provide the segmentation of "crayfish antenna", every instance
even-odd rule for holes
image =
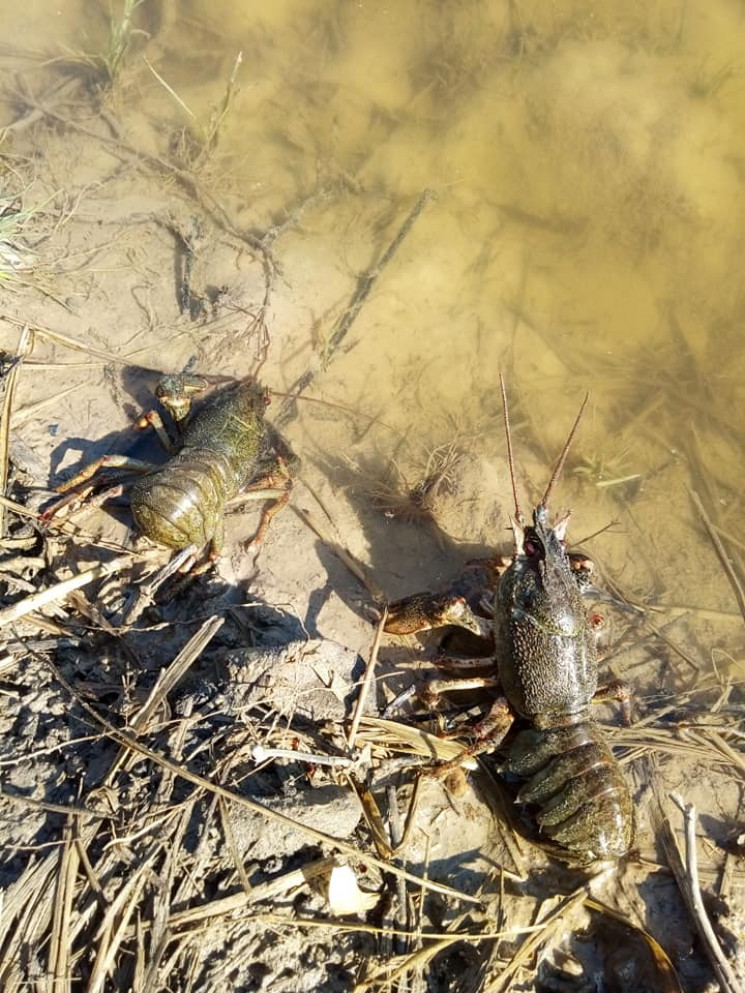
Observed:
[[[522,530],[525,520],[519,505],[516,484],[509,415],[508,404],[504,379],[500,371],[500,382],[506,440],[509,470],[515,507],[515,520]]]
[[[562,471],[569,451],[589,399],[589,390],[585,396],[566,441],[554,468],[544,494],[539,505],[544,511],[547,509],[549,498],[556,482],[560,476]]]

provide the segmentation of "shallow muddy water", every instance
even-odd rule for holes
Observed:
[[[613,3],[441,2],[145,2],[128,6],[35,0],[5,14],[0,80],[0,346],[13,356],[25,324],[35,330],[15,389],[10,460],[31,452],[33,490],[55,485],[76,466],[107,453],[150,398],[158,373],[185,370],[226,377],[257,375],[276,392],[268,411],[303,462],[293,501],[365,567],[367,591],[293,513],[282,512],[257,556],[239,546],[256,525],[231,514],[220,576],[272,604],[289,605],[311,632],[369,653],[371,589],[392,597],[444,583],[469,556],[509,549],[512,506],[498,377],[504,376],[511,409],[517,488],[524,510],[536,505],[586,392],[590,401],[551,504],[555,514],[572,507],[570,539],[591,555],[616,602],[604,606],[603,672],[630,681],[639,729],[674,713],[659,747],[622,728],[613,737],[635,787],[642,861],[625,880],[624,897],[656,936],[670,892],[650,884],[660,852],[655,798],[677,790],[698,807],[710,854],[706,886],[729,864],[728,902],[741,926],[744,910],[742,866],[723,854],[741,819],[743,632],[745,289],[740,271],[745,227],[745,7],[729,0]],[[127,542],[127,526],[96,510],[80,526],[96,541]],[[689,946],[676,938],[668,950],[690,989],[706,989],[707,966],[686,964]],[[698,724],[716,726],[716,742],[692,740],[696,763],[663,744]],[[401,644],[392,639],[380,649],[383,663],[402,659]],[[81,544],[73,558],[81,567],[97,555]],[[440,842],[451,858],[462,824]],[[427,489],[425,515],[410,496]],[[282,398],[302,385],[296,408]]]

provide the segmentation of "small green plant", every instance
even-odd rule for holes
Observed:
[[[26,209],[20,197],[0,197],[0,283],[6,283],[12,280],[22,280],[22,274],[32,272],[37,261],[35,252],[24,243],[24,233],[28,228],[31,220],[41,207]]]
[[[117,17],[112,8],[109,17],[109,30],[105,46],[101,52],[90,52],[83,50],[76,50],[58,60],[68,65],[80,67],[91,75],[95,83],[104,87],[110,87],[117,79],[134,35],[143,33],[134,26],[134,13],[146,0],[123,0],[121,11]]]
[[[112,12],[110,16],[110,29],[107,47],[101,58],[102,65],[110,82],[115,80],[119,72],[121,65],[130,43],[133,31],[133,16],[136,9],[143,4],[145,0],[124,0],[121,16],[117,19]]]
[[[597,451],[583,458],[571,471],[573,475],[591,482],[598,488],[606,488],[616,486],[641,479],[642,473],[630,473],[626,471],[629,455],[629,449],[624,449],[613,456]]]
[[[727,82],[744,74],[745,68],[741,63],[729,62],[723,65],[718,70],[710,70],[705,61],[697,71],[696,75],[690,84],[689,91],[693,97],[703,99],[715,96]]]
[[[183,135],[180,144],[183,149],[189,149],[188,153],[184,152],[181,157],[187,159],[189,167],[196,169],[210,157],[217,146],[221,130],[238,90],[237,75],[243,60],[243,53],[239,52],[234,61],[221,102],[212,107],[208,121],[202,122],[181,97],[157,71],[145,57],[144,61],[153,75],[189,118],[191,122],[191,131]],[[187,141],[187,137],[192,138],[191,142]]]
[[[54,192],[43,200],[29,205],[33,199],[29,193],[30,183],[12,169],[7,168],[0,172],[0,184],[7,192],[0,196],[0,288],[13,288],[32,285],[45,295],[54,296],[44,284],[44,273],[50,271],[50,263],[39,258],[36,247],[47,238],[61,221],[60,213],[54,203],[59,196],[59,191]]]

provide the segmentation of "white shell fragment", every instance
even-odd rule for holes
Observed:
[[[340,916],[351,914],[362,914],[371,909],[377,902],[378,894],[360,890],[354,871],[347,865],[333,867],[328,879],[328,891],[326,895],[331,912],[335,915]]]

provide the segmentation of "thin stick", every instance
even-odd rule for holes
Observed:
[[[251,747],[251,758],[258,764],[275,759],[286,759],[291,761],[308,763],[335,768],[348,768],[355,765],[359,761],[359,756],[323,755],[294,749],[276,748],[267,748],[260,744],[256,744]]]
[[[745,551],[745,542],[737,539],[734,535],[722,528],[716,525],[713,525],[714,530],[726,541],[742,551]],[[305,402],[308,402],[309,398],[305,397]],[[27,363],[27,367],[31,364]]]
[[[145,729],[156,710],[183,677],[190,666],[202,653],[224,622],[225,618],[215,615],[208,619],[190,639],[165,670],[161,672],[147,699],[129,723],[129,729],[136,734]],[[128,749],[122,748],[108,773],[109,782],[129,754]]]
[[[369,659],[362,679],[348,738],[348,746],[351,752],[355,747],[356,739],[368,694],[373,678],[382,636],[388,616],[387,604],[383,609],[381,617],[376,630]]]
[[[68,815],[73,814],[79,817],[88,817],[106,820],[113,820],[118,818],[118,813],[92,808],[52,803],[38,800],[24,795],[4,791],[0,791],[0,796],[4,800],[46,811],[60,813]]]
[[[688,487],[688,492],[704,524],[724,570],[733,588],[741,612],[745,620],[745,591],[734,570],[721,540],[703,505],[702,501],[695,491]]]
[[[540,930],[530,935],[520,946],[508,964],[496,975],[485,989],[483,993],[494,993],[509,988],[508,985],[521,966],[536,953],[547,940],[562,921],[564,917],[574,911],[579,905],[583,903],[588,894],[588,889],[587,885],[582,885],[565,899],[539,923]]]
[[[332,410],[337,410],[348,417],[358,421],[366,422],[370,426],[377,425],[389,431],[397,433],[399,429],[381,419],[379,415],[372,416],[356,410],[345,404],[318,397],[306,396],[302,398],[305,404],[314,403]],[[282,397],[292,401],[298,399],[298,394],[270,389],[271,397]]]
[[[215,615],[207,619],[181,650],[166,669],[160,674],[147,699],[130,724],[132,730],[143,730],[159,705],[175,687],[195,660],[199,658],[209,643],[223,625],[225,618]]]
[[[395,784],[390,784],[386,790],[388,809],[390,837],[393,853],[405,864],[400,855],[404,832],[403,824],[398,804],[397,790]],[[400,877],[396,877],[395,882],[396,893],[395,922],[398,929],[405,930],[408,923],[408,898],[406,881]],[[397,954],[404,954],[409,944],[406,940],[397,938],[394,945]],[[417,776],[416,783],[422,781]]]
[[[89,354],[105,361],[120,364],[127,364],[129,360],[126,356],[122,356],[91,346],[87,346],[82,342],[72,337],[56,331],[34,325],[30,327],[31,331],[40,336],[51,340],[71,349]],[[17,326],[25,326],[22,322],[4,314],[2,319]]]
[[[48,970],[54,990],[58,993],[70,993],[70,945],[68,939],[76,878],[79,862],[79,854],[73,843],[73,820],[69,817],[63,829],[64,846],[61,861],[60,871],[57,878],[49,951]]]
[[[156,70],[144,54],[142,57],[145,64],[157,80],[188,116],[198,125],[197,117],[181,97]]]
[[[331,333],[325,353],[322,368],[326,368],[351,328],[379,277],[392,260],[424,208],[432,197],[432,191],[425,189],[377,264],[373,266],[360,276],[348,307],[335,330]],[[293,385],[288,392],[297,398],[313,381],[321,368],[307,370]],[[294,415],[296,407],[295,399],[288,399],[283,404],[275,420],[278,427],[284,426]]]
[[[33,335],[28,326],[24,326],[19,340],[16,359],[7,377],[7,383],[0,416],[0,496],[5,496],[8,477],[10,438],[10,424],[11,412],[20,369],[25,358],[33,350]],[[0,539],[4,534],[4,507],[0,503]]]
[[[296,514],[340,560],[365,587],[375,601],[380,601],[384,599],[384,594],[382,590],[373,579],[364,565],[349,551],[331,538],[327,531],[325,531],[317,517],[309,511],[294,504],[290,504],[291,508]]]
[[[0,628],[16,621],[22,617],[47,605],[64,599],[71,592],[89,584],[95,580],[117,572],[132,563],[133,559],[140,557],[141,553],[130,553],[114,559],[107,563],[97,565],[67,580],[62,581],[47,589],[31,595],[15,604],[0,610]]]
[[[19,408],[16,412],[15,423],[19,424],[29,418],[36,415],[39,411],[49,406],[54,406],[64,397],[76,391],[86,384],[79,383],[43,399]],[[86,368],[91,367],[86,364]]]
[[[443,947],[456,942],[464,942],[477,945],[483,942],[492,941],[528,934],[533,934],[544,929],[544,925],[517,926],[497,931],[486,931],[471,933],[458,930],[451,933],[442,931],[434,932],[419,931],[423,940],[435,940],[443,942]],[[384,937],[400,936],[405,938],[410,936],[409,932],[383,926],[376,926],[368,922],[336,921],[326,917],[319,919],[303,916],[302,926],[325,928],[340,932],[359,933]],[[267,913],[253,916],[249,919],[280,925],[286,925],[298,929],[299,921],[297,916],[282,916],[278,914]],[[380,968],[384,971],[391,966],[388,962],[383,962]],[[355,987],[355,993],[369,987],[359,985]]]
[[[654,624],[649,618],[645,618],[643,623],[645,628],[651,632],[654,636],[660,640],[697,674],[700,672],[700,668],[694,660],[670,638],[664,631]],[[670,624],[674,623],[673,620]]]
[[[712,746],[724,756],[725,760],[729,761],[734,768],[738,769],[741,774],[745,775],[745,758],[738,752],[729,745],[719,732],[706,726],[706,735],[694,732],[689,734],[691,738],[704,744]]]
[[[207,918],[226,915],[263,900],[275,898],[301,886],[317,876],[329,873],[339,863],[335,857],[321,858],[298,869],[290,871],[271,881],[252,887],[249,892],[240,892],[230,896],[213,900],[209,903],[172,913],[168,921],[169,929],[196,924]]]
[[[696,840],[696,810],[693,804],[685,802],[679,794],[671,792],[670,797],[683,814],[685,834],[685,874],[675,871],[675,875],[711,962],[725,993],[742,993],[742,988],[724,954],[712,927],[705,909],[698,880],[698,874]],[[676,840],[675,845],[678,855],[682,859]]]
[[[107,910],[97,935],[99,942],[93,960],[93,965],[86,993],[100,993],[104,988],[106,977],[113,965],[121,945],[125,938],[130,919],[138,908],[142,891],[155,872],[151,864],[157,851],[155,844],[151,851],[136,868],[133,875],[124,881]]]

